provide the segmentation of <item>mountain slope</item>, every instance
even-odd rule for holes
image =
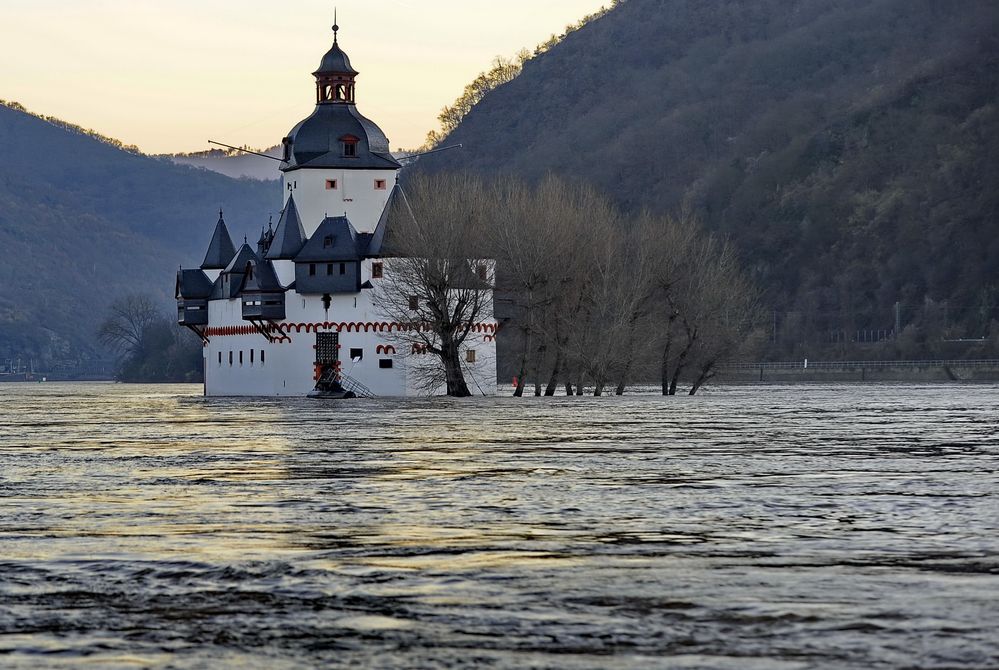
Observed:
[[[489,93],[445,140],[466,147],[423,159],[421,168],[517,173],[534,179],[548,171],[579,177],[598,185],[627,210],[674,211],[687,202],[711,229],[727,233],[736,242],[775,313],[777,335],[795,343],[847,337],[857,329],[892,328],[894,302],[902,303],[901,325],[923,323],[931,306],[948,302],[944,335],[981,336],[999,312],[999,4],[972,0],[957,5],[936,0],[716,0],[626,0],[546,53],[526,63],[521,76]]]
[[[275,180],[280,178],[279,162],[256,155],[228,149],[212,149],[206,151],[176,154],[165,154],[159,157],[166,158],[177,164],[207,169],[234,178],[248,178],[260,180]],[[253,149],[253,151],[280,158],[283,152],[282,144],[265,149]]]
[[[274,182],[234,180],[212,172],[174,165],[168,161],[131,153],[7,106],[0,106],[0,251],[5,259],[0,265],[0,358],[19,356],[50,364],[85,359],[101,351],[93,336],[108,304],[117,296],[132,292],[151,293],[169,309],[176,267],[201,262],[221,205],[234,232],[258,235],[260,226],[280,205],[280,194]]]

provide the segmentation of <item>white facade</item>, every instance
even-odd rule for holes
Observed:
[[[375,228],[396,182],[397,170],[352,169],[310,169],[302,168],[283,173],[282,184],[284,192],[283,203],[287,204],[288,199],[293,192],[307,235],[311,236],[320,223],[328,216],[346,216],[360,233],[372,233]]]
[[[353,294],[333,294],[328,313],[324,308],[322,296],[286,292],[286,319],[275,323],[282,328],[270,342],[242,317],[242,300],[237,299],[209,301],[209,325],[205,332],[209,340],[204,349],[205,395],[210,396],[304,396],[314,389],[316,381],[316,333],[338,333],[342,371],[368,388],[374,396],[387,397],[428,394],[419,384],[425,377],[417,368],[437,365],[437,358],[427,353],[414,353],[412,345],[401,331],[399,325],[386,322],[371,301],[371,289]],[[491,319],[475,325],[461,353],[466,381],[473,394],[494,395],[496,388],[495,322]],[[362,265],[362,280],[380,281],[371,277],[371,263],[369,258]],[[360,353],[361,359],[355,363],[352,354]],[[428,391],[443,394],[443,387]]]

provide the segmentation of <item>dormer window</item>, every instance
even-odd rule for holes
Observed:
[[[351,135],[346,135],[339,138],[341,143],[343,157],[352,158],[357,156],[357,146],[359,141],[358,137]]]
[[[323,249],[329,248],[333,248],[334,244],[335,237],[331,235],[324,236],[323,245]]]

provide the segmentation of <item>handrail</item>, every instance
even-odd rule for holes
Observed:
[[[810,360],[745,363],[735,363],[719,366],[719,370],[795,370],[861,368],[918,368],[947,366],[952,367],[999,367],[999,359],[934,359],[932,360],[883,361],[814,361]]]

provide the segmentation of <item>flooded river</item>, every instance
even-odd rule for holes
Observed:
[[[343,401],[203,399],[199,387],[7,383],[0,391],[0,668],[300,668],[304,667],[449,668],[999,668],[999,385],[882,385],[715,387],[694,398],[647,395],[597,398]]]

